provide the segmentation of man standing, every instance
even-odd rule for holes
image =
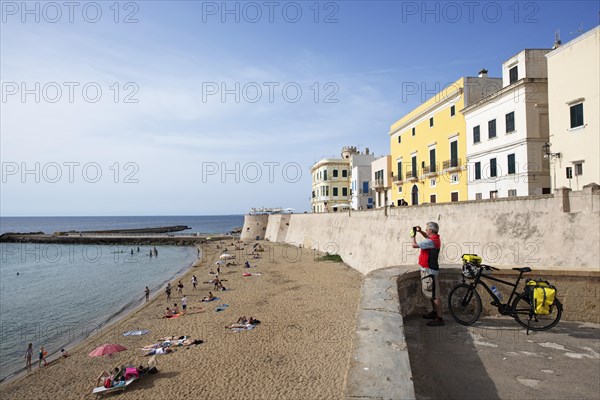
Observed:
[[[420,226],[415,227],[415,231],[421,233],[425,240],[417,243],[414,231],[412,248],[420,248],[419,260],[418,261],[420,269],[422,287],[422,291],[425,297],[429,299],[432,303],[433,311],[423,316],[424,318],[433,320],[427,323],[428,326],[440,326],[444,325],[440,296],[439,281],[438,277],[439,271],[439,266],[438,259],[441,246],[441,241],[438,234],[439,226],[436,222],[428,222],[426,226],[426,230],[424,233]]]
[[[149,301],[149,297],[150,291],[147,285],[145,288],[145,299],[147,303]]]

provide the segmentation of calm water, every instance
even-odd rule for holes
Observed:
[[[193,229],[180,232],[185,233],[199,232],[204,233],[226,233],[237,227],[242,227],[244,219],[243,215],[227,215],[225,216],[148,216],[126,217],[0,217],[0,233],[11,232],[39,232],[52,233],[56,231],[126,229],[156,227],[176,225],[187,225]]]
[[[24,367],[24,353],[30,341],[34,346],[34,365],[37,365],[37,351],[42,344],[51,355],[69,343],[83,339],[125,311],[141,304],[144,298],[144,287],[149,286],[152,295],[161,291],[165,283],[189,267],[197,257],[196,249],[192,247],[157,246],[159,257],[148,258],[149,246],[140,246],[140,252],[134,247],[134,255],[129,254],[132,246],[29,244],[1,243],[0,248],[0,379]],[[1,218],[2,231],[40,231],[110,229],[184,224],[193,227],[195,232],[225,233],[243,224],[243,216],[214,217],[81,217]],[[144,329],[144,326],[130,326],[131,330]]]

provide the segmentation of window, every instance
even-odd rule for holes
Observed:
[[[430,203],[435,204],[437,199],[437,198],[436,194],[432,194],[431,196],[430,194]]]
[[[401,137],[399,134],[398,139],[398,143],[401,143]]]
[[[415,136],[416,134],[416,129],[414,126],[412,129],[412,136]]]
[[[332,176],[335,178],[339,177],[338,176],[338,170],[336,169],[335,168],[332,172]]]
[[[498,191],[496,190],[492,191],[490,191],[490,199],[494,199],[498,197]]]
[[[473,128],[473,144],[480,143],[480,126],[478,125]]]
[[[458,192],[451,192],[451,202],[455,202],[459,201],[459,196]]]
[[[417,158],[416,156],[412,156],[412,177],[417,177],[418,174],[417,173],[418,168],[417,165]]]
[[[509,133],[514,131],[515,129],[515,123],[514,116],[514,112],[512,112],[505,115],[506,129],[506,133]]]
[[[583,163],[574,163],[575,175],[575,176],[579,176],[583,175]]]
[[[450,116],[455,116],[455,106],[453,106],[455,105],[451,106],[450,111]]]
[[[455,173],[451,174],[451,183],[454,184],[458,183],[459,181],[459,177],[458,173]]]
[[[475,200],[482,200],[482,193],[476,193],[475,198]]]
[[[338,196],[338,189],[339,188],[335,187],[333,189],[333,196],[336,197]]]
[[[542,188],[542,193],[543,195],[547,194],[551,194],[551,189],[549,188]]]
[[[475,180],[480,180],[481,178],[481,162],[476,162],[475,165]]]
[[[512,84],[518,80],[518,66],[515,66],[509,70],[509,84]]]
[[[583,104],[584,103],[580,103],[570,107],[570,128],[574,128],[579,127],[584,125]]]
[[[369,182],[367,181],[363,181],[362,186],[362,193],[367,194],[369,193]]]
[[[488,121],[488,138],[491,139],[496,137],[496,120],[494,119],[495,120]]]
[[[325,189],[325,196],[329,196],[329,186],[326,186]]]
[[[450,143],[450,149],[451,167],[457,167],[459,163],[458,162],[458,141],[454,141]]]
[[[436,159],[435,148],[431,149],[430,150],[429,154],[430,158],[430,172],[436,172]]]
[[[342,189],[342,195],[343,197],[347,197],[348,195],[348,188],[344,187]]]
[[[432,127],[434,126],[434,119],[432,116],[429,120],[429,126]]]
[[[342,169],[342,177],[344,178],[348,177],[348,171],[344,169],[343,171]]]
[[[323,176],[323,180],[326,181],[327,181],[327,170],[324,170],[323,173],[324,173]]]
[[[431,178],[433,179],[430,179],[430,186],[431,188],[436,187],[436,185],[437,183],[435,178]]]
[[[508,192],[508,197],[516,197],[517,195],[517,190],[515,189],[509,189]]]
[[[497,175],[497,167],[496,158],[492,158],[490,161],[490,177],[496,177]]]
[[[398,193],[402,193],[403,189],[402,191],[402,186],[399,186],[398,189]]]
[[[402,161],[398,161],[397,166],[397,175],[399,180],[402,181]]]
[[[507,158],[508,158],[508,174],[515,174],[516,169],[515,154],[509,154]]]
[[[568,179],[572,179],[573,175],[573,168],[571,167],[566,167],[566,178]]]

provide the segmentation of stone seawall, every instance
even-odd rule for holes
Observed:
[[[424,226],[429,220],[439,223],[443,246],[439,263],[460,265],[462,253],[475,253],[481,255],[486,263],[502,268],[510,268],[516,266],[528,266],[533,269],[578,270],[599,271],[600,248],[598,244],[600,220],[600,191],[596,185],[582,191],[571,193],[566,189],[557,190],[555,195],[426,205],[361,211],[315,214],[270,215],[265,227],[265,239],[275,242],[283,242],[340,255],[346,264],[364,274],[378,269],[403,265],[415,265],[417,258],[418,250],[411,247],[410,229],[416,225]],[[252,226],[247,226],[249,217],[254,216],[247,216],[244,231]]]

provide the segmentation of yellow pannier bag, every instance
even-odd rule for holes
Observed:
[[[550,314],[551,307],[554,303],[556,295],[556,287],[552,285],[547,281],[540,281],[530,280],[527,281],[525,291],[529,298],[531,303],[532,311],[538,315],[545,315]]]

